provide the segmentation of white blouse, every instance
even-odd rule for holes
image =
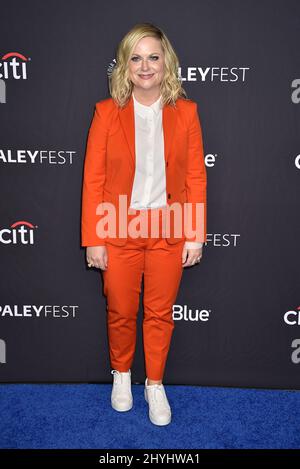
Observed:
[[[164,140],[162,120],[161,96],[152,105],[148,106],[142,104],[137,101],[133,93],[132,93],[134,105],[136,164],[130,207],[137,210],[142,209],[163,207],[167,205],[166,194],[166,181],[164,151]],[[186,249],[194,249],[202,247],[203,243],[190,241],[185,243]]]

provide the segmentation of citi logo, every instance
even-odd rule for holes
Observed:
[[[10,228],[6,228],[0,229],[0,243],[5,244],[29,244],[34,245],[34,230],[38,227],[26,221],[17,221],[10,226]]]
[[[24,55],[17,52],[10,52],[6,54],[1,58],[2,62],[0,65],[0,79],[6,79],[11,78],[19,80],[20,79],[27,79],[27,68],[26,70],[27,62],[31,59],[24,56]]]
[[[300,306],[299,306],[295,309],[297,310],[291,310],[287,311],[284,315],[284,322],[289,325],[300,325]]]
[[[173,305],[173,319],[177,321],[183,320],[184,321],[188,321],[205,322],[209,320],[210,312],[210,310],[189,309],[187,305]]]
[[[5,105],[6,101],[6,82],[3,80],[10,78],[18,80],[22,79],[25,80],[27,79],[27,64],[30,59],[25,57],[24,55],[17,52],[10,52],[2,56],[0,64],[0,103]]]
[[[6,344],[4,340],[2,339],[0,339],[0,364],[2,364],[6,363]]]

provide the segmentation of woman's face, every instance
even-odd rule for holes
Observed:
[[[137,43],[129,60],[129,76],[134,85],[134,88],[138,88],[142,91],[158,91],[164,75],[164,56],[160,40],[152,37],[144,37]]]

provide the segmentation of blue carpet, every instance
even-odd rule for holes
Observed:
[[[293,449],[300,448],[300,391],[231,388],[164,385],[173,412],[172,421],[169,425],[161,427],[151,424],[148,417],[148,407],[143,394],[144,385],[132,385],[134,405],[130,411],[122,413],[112,410],[110,403],[112,385],[108,384],[1,384],[0,415],[0,448],[39,449],[43,448],[122,449],[132,449],[136,448],[149,449],[217,449],[268,448]]]

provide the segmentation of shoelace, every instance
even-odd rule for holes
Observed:
[[[155,390],[153,392],[149,392],[148,395],[154,404],[161,409],[169,409],[169,407],[166,396],[165,397],[164,388],[159,384],[153,384],[155,385],[151,385],[151,389]]]
[[[114,378],[114,384],[118,385],[123,383],[123,377],[122,373],[117,370],[113,369],[112,371],[111,369],[111,374],[113,374]]]

